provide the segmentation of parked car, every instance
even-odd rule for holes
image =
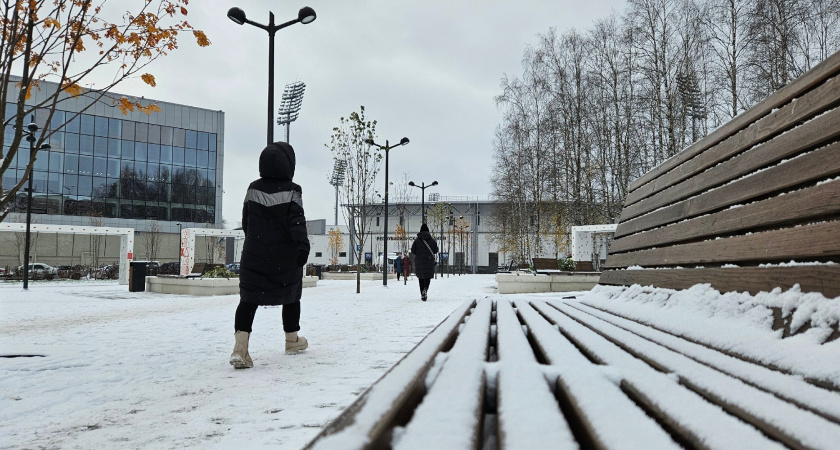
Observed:
[[[227,265],[227,269],[231,272],[236,274],[240,274],[240,263],[233,263]]]
[[[32,263],[28,265],[29,276],[33,278],[42,278],[51,279],[55,277],[57,273],[57,268],[48,265],[43,263]],[[23,274],[23,266],[19,266],[16,273]]]

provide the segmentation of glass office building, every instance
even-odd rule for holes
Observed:
[[[51,129],[50,150],[38,152],[33,174],[33,194],[32,213],[38,223],[92,225],[92,218],[101,218],[98,222],[106,226],[132,227],[139,231],[146,231],[153,220],[165,231],[177,231],[176,221],[187,227],[219,226],[221,222],[223,139],[224,112],[155,101],[162,110],[148,115],[136,111],[124,116],[119,109],[106,104],[95,104],[83,113],[77,113],[87,104],[83,98],[61,102],[48,125],[46,109],[35,112],[35,121],[40,127]],[[8,189],[20,180],[29,160],[29,151],[25,141],[3,177],[4,189]],[[16,213],[25,213],[27,202],[25,192],[19,192],[14,207]],[[7,104],[7,117],[14,115],[17,105]],[[7,127],[5,142],[9,143],[14,130]]]

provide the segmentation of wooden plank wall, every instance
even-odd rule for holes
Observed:
[[[840,255],[840,53],[836,53],[807,73],[641,177],[631,184],[600,283],[623,285],[638,284],[679,289],[707,282],[720,291],[768,291],[776,287],[789,288],[797,283],[805,292],[820,292],[829,297],[840,296]],[[789,261],[817,264],[791,267]]]

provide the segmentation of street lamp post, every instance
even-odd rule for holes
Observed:
[[[182,231],[182,223],[178,222],[175,224],[177,225],[179,229],[178,236],[178,275],[181,275],[182,251],[181,249],[182,245],[182,239],[181,235]]]
[[[434,181],[429,185],[424,184],[426,183],[421,183],[421,185],[416,185],[413,181],[409,181],[409,186],[417,187],[421,189],[421,213],[422,223],[426,224],[425,207],[425,190],[426,188],[438,185],[438,181]]]
[[[388,218],[389,166],[389,150],[395,147],[409,144],[409,140],[407,137],[403,137],[398,144],[391,146],[388,140],[386,140],[386,144],[383,146],[374,142],[373,139],[364,140],[367,144],[376,146],[385,151],[386,156],[385,161],[385,184],[384,207],[383,250],[383,286],[387,286],[387,260]]]
[[[244,11],[237,7],[230,8],[227,14],[228,18],[237,24],[241,25],[246,23],[262,29],[268,32],[269,36],[269,57],[268,80],[268,105],[267,144],[274,143],[273,134],[274,122],[273,118],[274,110],[274,34],[279,30],[299,22],[307,25],[316,19],[316,13],[312,8],[307,6],[300,9],[296,19],[275,26],[273,12],[269,12],[269,25],[264,25],[247,19]]]
[[[33,186],[33,179],[34,175],[30,169],[29,175],[27,193],[26,231],[25,236],[23,278],[23,289],[28,291],[29,272],[29,268],[31,225],[31,213]],[[30,148],[30,159],[34,160],[36,157],[34,145],[36,141],[35,133],[40,129],[34,122],[34,114],[32,117],[33,122],[26,126],[28,131],[23,131]],[[42,144],[38,150],[47,150],[52,147],[48,144]]]

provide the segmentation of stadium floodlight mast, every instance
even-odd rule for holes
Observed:
[[[304,93],[306,85],[302,82],[298,82],[287,84],[284,89],[280,107],[278,111],[277,125],[286,125],[286,142],[289,143],[290,129],[290,124],[298,118],[302,103]]]
[[[344,182],[346,170],[346,160],[336,159],[330,181],[330,184],[335,187],[335,225],[338,226],[339,193],[339,187]]]
[[[264,25],[247,19],[244,11],[237,7],[230,8],[227,14],[228,18],[238,25],[247,24],[260,28],[268,32],[269,36],[269,57],[268,80],[268,107],[267,144],[271,144],[274,140],[273,135],[274,121],[273,117],[274,111],[274,36],[276,31],[297,23],[308,24],[313,22],[317,18],[315,10],[307,6],[300,9],[297,18],[275,26],[273,12],[269,12],[269,25]]]
[[[28,290],[30,255],[31,214],[33,187],[33,181],[34,175],[30,169],[28,181],[27,196],[26,223],[24,254],[23,279],[23,289]],[[29,142],[30,152],[29,156],[33,161],[37,157],[34,146],[37,139],[34,134],[40,129],[35,122],[35,116],[32,114],[31,119],[32,121],[23,132],[27,142]],[[38,150],[48,150],[52,147],[48,144],[42,144]]]
[[[385,151],[386,156],[385,161],[385,183],[384,206],[383,251],[383,286],[387,286],[387,259],[388,227],[388,209],[389,161],[389,150],[395,147],[409,144],[409,140],[407,137],[403,137],[398,144],[391,146],[388,140],[386,140],[386,144],[383,146],[374,142],[373,139],[367,139],[363,142],[377,147]]]
[[[426,224],[425,207],[425,189],[434,186],[438,185],[438,181],[434,181],[429,185],[424,184],[426,183],[421,183],[421,185],[416,185],[413,181],[409,181],[408,185],[411,186],[416,187],[421,189],[421,213],[422,223]]]

